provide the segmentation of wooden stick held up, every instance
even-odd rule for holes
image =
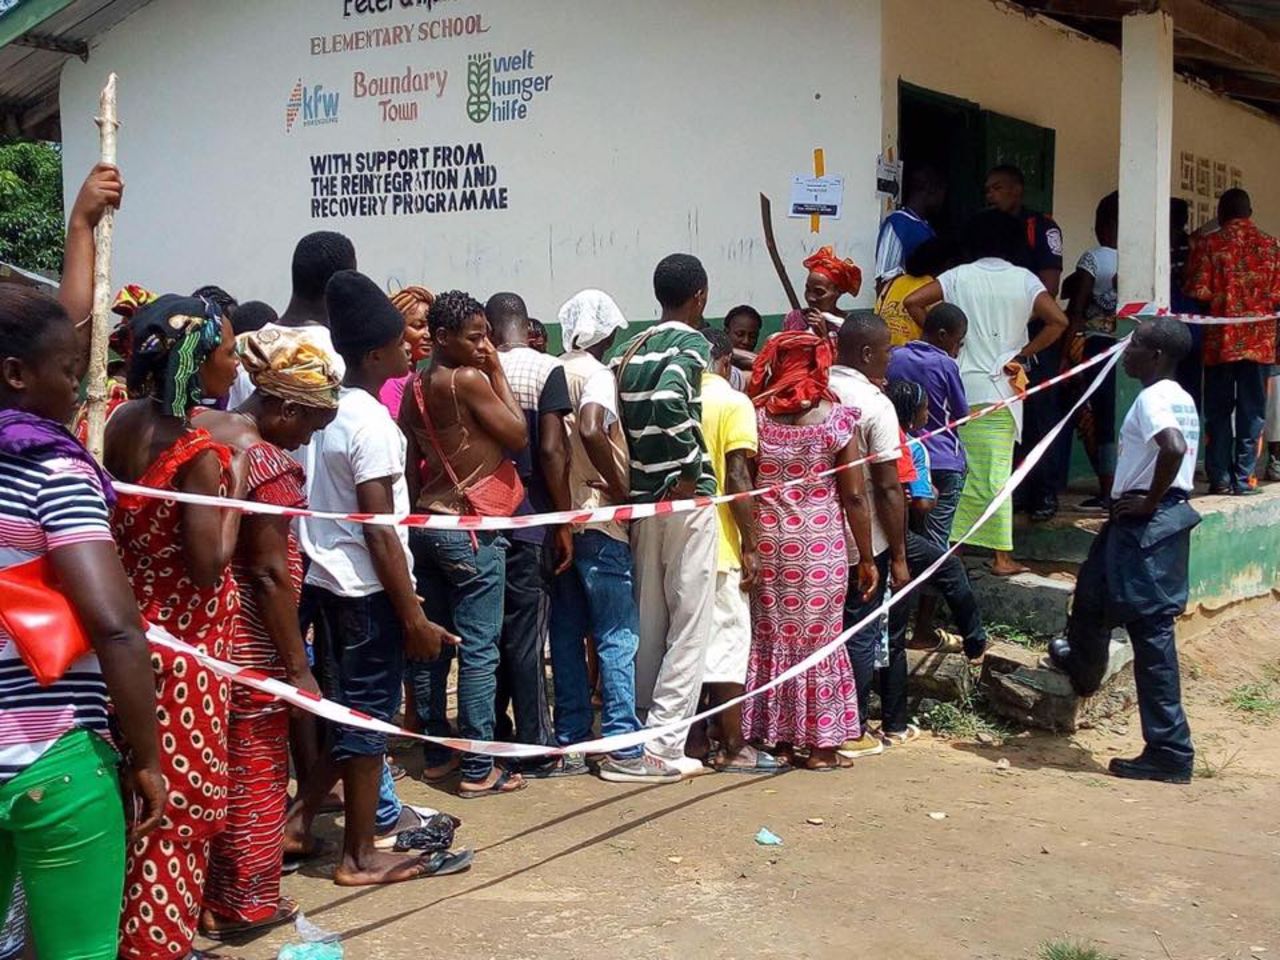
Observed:
[[[111,284],[110,269],[114,215],[114,209],[108,208],[95,229],[94,289],[90,352],[87,379],[87,408],[88,448],[96,460],[102,462],[107,397],[108,393],[107,374],[108,346],[110,327]],[[100,115],[95,119],[100,129],[101,162],[116,165],[118,124],[116,104],[116,74],[110,73],[100,96]]]
[[[778,251],[773,229],[771,205],[770,200],[765,194],[760,193],[760,203],[763,233],[767,249],[791,308],[795,310],[800,308],[800,302]]]

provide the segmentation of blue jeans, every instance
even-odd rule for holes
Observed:
[[[642,727],[635,711],[635,660],[638,647],[639,618],[633,589],[633,562],[629,543],[616,540],[595,529],[574,536],[574,567],[556,578],[553,585],[550,641],[555,697],[554,725],[557,745],[566,746],[591,737],[593,715],[584,646],[586,636],[595,637],[600,672],[602,696],[601,733],[604,737],[634,732]],[[620,760],[641,756],[642,746],[617,751],[612,755]]]
[[[1211,486],[1229,488],[1235,492],[1247,488],[1256,465],[1257,445],[1264,425],[1266,401],[1266,365],[1250,361],[1236,361],[1204,367],[1204,415],[1208,438],[1206,450],[1206,469]]]
[[[402,804],[396,792],[395,783],[388,762],[384,759],[379,785],[379,794],[375,817],[375,830],[379,833],[387,833],[399,820],[402,808]]]
[[[876,668],[876,653],[885,625],[885,618],[881,616],[874,619],[846,640],[846,648],[854,675],[860,725],[865,729],[869,714],[869,699]],[[842,628],[847,630],[884,603],[889,580],[890,550],[885,548],[875,560],[879,573],[879,583],[871,596],[864,602],[857,589],[856,568],[850,567],[849,588],[846,595]]]
[[[945,551],[950,546],[950,537],[957,507],[966,477],[966,470],[935,470],[930,474],[936,493],[934,508],[925,516],[922,536]]]
[[[325,622],[329,644],[326,652],[329,683],[338,702],[383,721],[391,722],[400,705],[405,667],[403,628],[385,592],[357,598],[342,597],[320,589],[317,593],[321,615]],[[356,757],[384,755],[387,747],[387,734],[334,724],[332,754],[337,762]]]
[[[410,545],[415,561],[415,576],[427,618],[459,635],[458,726],[461,737],[492,741],[494,733],[499,638],[502,630],[507,540],[498,533],[477,532],[475,546],[468,532],[424,529],[410,530]],[[446,712],[447,682],[453,650],[449,649],[435,662],[410,661],[408,671],[412,683],[418,716],[427,735],[445,737],[451,735]],[[492,771],[493,757],[467,753],[462,760],[462,778],[474,782],[485,780]],[[448,761],[450,750],[429,744],[425,752],[427,766],[438,766]]]

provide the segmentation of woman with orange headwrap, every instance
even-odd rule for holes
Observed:
[[[852,260],[838,258],[832,246],[824,246],[803,261],[803,266],[809,271],[804,288],[805,310],[792,310],[784,320],[783,329],[789,331],[810,330],[818,335],[833,337],[847,314],[836,305],[842,295],[856,296],[861,288],[861,270]]]
[[[757,501],[758,571],[752,598],[753,641],[746,685],[748,690],[763,686],[840,633],[849,577],[845,540],[851,530],[861,557],[871,558],[870,508],[863,494],[863,471],[849,468],[835,475],[816,478]],[[757,409],[759,450],[756,462],[761,487],[800,478],[854,461],[858,455],[856,410],[840,405],[827,380],[835,354],[829,340],[807,331],[781,332],[766,343],[756,361],[748,391]],[[842,645],[807,673],[743,703],[743,728],[746,739],[771,746],[776,754],[810,770],[828,770],[849,764],[836,753],[840,744],[861,734],[852,668]],[[858,566],[858,583],[852,586],[865,596],[875,589],[879,574],[870,558]]]
[[[394,419],[398,416],[405,389],[417,365],[430,357],[431,342],[427,334],[426,316],[436,296],[423,286],[411,285],[402,288],[391,297],[392,303],[405,319],[404,346],[409,358],[410,372],[403,377],[387,380],[379,394],[379,400],[390,412]]]

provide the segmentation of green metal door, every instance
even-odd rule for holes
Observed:
[[[985,171],[1002,164],[1010,164],[1019,167],[1025,179],[1024,203],[1026,207],[1044,213],[1053,213],[1054,184],[1055,130],[983,109],[981,113],[981,121]]]

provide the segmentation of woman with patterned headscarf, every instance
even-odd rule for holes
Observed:
[[[289,921],[298,913],[297,903],[280,895],[288,784],[289,711],[284,703],[239,685],[231,690],[228,743],[229,791],[226,825],[213,841],[200,930],[215,941]],[[245,499],[293,509],[306,508],[305,477],[301,465],[286,452],[300,447],[335,418],[340,379],[325,353],[299,329],[271,328],[243,335],[237,340],[241,362],[256,390],[233,412],[204,411],[194,420],[215,439],[245,456],[249,470]],[[287,517],[247,513],[242,519],[232,571],[241,588],[241,611],[230,644],[229,660],[318,695],[319,690],[308,665],[297,613],[303,570],[301,554]]]
[[[843,295],[857,296],[860,290],[862,278],[860,269],[852,260],[839,258],[832,246],[824,246],[803,261],[803,265],[808,271],[804,291],[805,309],[792,311],[784,318],[783,329],[789,331],[809,330],[821,336],[834,336],[848,313],[836,306]]]
[[[759,485],[769,486],[794,478],[813,476],[811,481],[757,501],[758,557],[757,583],[752,593],[752,646],[745,689],[759,688],[799,663],[840,632],[847,589],[867,596],[876,586],[878,575],[871,553],[870,507],[863,495],[863,471],[851,468],[825,477],[819,473],[854,461],[859,454],[857,410],[841,405],[828,380],[835,353],[828,340],[807,331],[783,332],[767,340],[755,363],[748,391],[757,410],[759,450],[756,460]],[[838,756],[838,747],[862,734],[853,673],[843,644],[811,670],[743,703],[744,738],[765,745],[780,758],[809,770],[831,770],[852,763]],[[858,582],[850,585],[846,543],[850,530],[865,561],[857,567]]]
[[[112,312],[124,319],[111,333],[109,338],[108,381],[108,392],[105,406],[104,423],[129,399],[128,390],[118,367],[124,366],[126,374],[130,350],[129,337],[129,319],[143,307],[158,299],[156,294],[138,284],[129,284],[118,291],[112,306]],[[88,446],[87,404],[81,404],[71,424],[71,429],[81,443]]]
[[[185,957],[190,951],[199,918],[211,842],[226,820],[228,684],[184,654],[152,649],[162,766],[171,800],[158,830],[131,845],[127,862],[119,956],[131,960],[148,960],[160,954]],[[138,311],[129,321],[131,350],[128,384],[133,399],[121,406],[106,426],[104,463],[115,478],[151,487],[212,496],[242,497],[246,484],[245,461],[190,420],[190,413],[208,399],[224,398],[237,374],[238,362],[230,324],[203,299],[164,295]],[[121,495],[112,518],[117,543],[143,617],[211,656],[226,660],[239,613],[239,591],[230,566],[240,526],[240,511]]]

